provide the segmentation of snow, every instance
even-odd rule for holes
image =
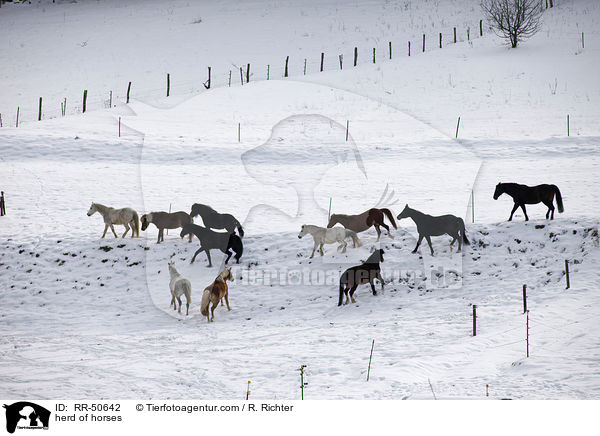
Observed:
[[[545,30],[515,51],[501,46],[495,37],[476,35],[479,11],[474,1],[429,2],[223,3],[202,6],[171,0],[155,3],[85,2],[2,7],[0,19],[10,36],[0,48],[2,63],[2,113],[26,100],[33,101],[20,128],[0,128],[0,186],[7,195],[7,216],[0,218],[0,340],[2,397],[55,398],[241,398],[249,379],[255,399],[297,399],[298,365],[307,364],[308,399],[431,399],[430,381],[439,398],[482,398],[488,383],[492,399],[599,399],[599,250],[597,205],[600,87],[592,72],[599,68],[596,2],[566,2],[545,13]],[[313,241],[296,238],[302,223],[325,225],[330,198],[333,213],[359,213],[372,206],[390,207],[396,217],[405,204],[431,214],[451,213],[465,218],[470,244],[461,256],[449,250],[449,237],[433,237],[435,257],[424,247],[412,255],[417,230],[409,219],[400,222],[393,239],[383,235],[385,291],[373,297],[367,286],[358,288],[356,304],[337,307],[337,280],[342,270],[365,260],[377,244],[374,230],[359,234],[364,246],[341,253],[326,245],[325,257],[308,260]],[[245,226],[244,253],[230,288],[231,312],[219,306],[210,325],[199,311],[201,292],[219,273],[223,256],[213,250],[213,269],[202,252],[190,266],[189,262],[199,243],[180,239],[175,229],[158,245],[153,225],[138,239],[101,239],[102,218],[84,215],[92,201],[144,211],[187,210],[196,201],[235,215]],[[376,43],[382,58],[390,35],[400,41],[471,23],[473,40],[403,57],[350,68],[351,50],[360,40],[362,53]],[[136,76],[135,101],[108,109],[89,103],[90,113],[60,117],[48,111],[42,122],[33,122],[37,95],[56,102],[84,87],[107,90]],[[566,211],[547,222],[543,205],[528,206],[529,222],[518,211],[513,222],[506,222],[513,202],[506,196],[492,200],[493,188],[499,181],[559,185]],[[294,60],[293,77],[226,87],[223,72],[236,62],[264,65],[289,54]],[[187,317],[170,310],[167,263],[171,259],[192,284],[192,304]],[[319,58],[311,59],[309,74],[302,76],[297,59],[333,47],[344,54],[344,70],[314,73]],[[203,91],[197,77],[208,58],[214,66],[214,89]],[[526,358],[522,284],[527,284],[530,331],[530,358]],[[173,98],[152,87],[168,70],[175,76]],[[371,341],[376,341],[369,383],[365,381]],[[570,261],[571,288],[565,291],[564,260]],[[477,336],[472,336],[472,304],[477,306]],[[581,29],[586,31],[586,49],[577,46]],[[571,115],[571,137],[566,137],[566,113]],[[458,141],[454,138],[457,116],[461,116]],[[272,68],[273,77],[281,77],[281,67]],[[210,44],[198,44],[194,39],[210,38]],[[57,63],[58,53],[73,53]]]

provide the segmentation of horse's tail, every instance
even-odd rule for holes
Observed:
[[[133,225],[133,229],[136,236],[139,237],[139,218],[138,214],[134,209],[133,214],[133,219],[132,217]]]
[[[236,226],[240,237],[242,237],[244,236],[244,232],[242,227],[240,223],[236,219]]]
[[[382,208],[381,211],[386,215],[388,219],[391,223],[395,230],[396,228],[397,230],[397,226],[392,213],[389,209],[385,208]]]
[[[463,243],[466,245],[470,245],[470,243],[468,239],[467,238],[466,233],[464,220],[462,218],[458,218],[459,221],[460,231],[462,233]]]
[[[208,316],[208,312],[210,301],[210,295],[211,291],[210,286],[209,287],[205,289],[202,296],[201,305],[200,311],[203,316]]]
[[[359,247],[363,245],[358,237],[357,233],[351,230],[346,230],[347,235],[348,235],[352,238],[354,246],[355,247]]]
[[[184,296],[185,294],[188,305],[192,303],[191,294],[192,289],[191,288],[191,282],[187,279],[183,281]]]
[[[564,211],[563,203],[562,201],[562,197],[559,188],[555,185],[551,185],[554,190],[556,196],[556,200],[558,208],[558,212],[561,213],[565,212]]]

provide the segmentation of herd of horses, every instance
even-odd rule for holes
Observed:
[[[157,243],[164,241],[164,230],[181,228],[180,237],[189,236],[190,243],[195,235],[200,243],[200,248],[192,255],[191,264],[195,261],[197,255],[204,251],[211,268],[212,264],[210,250],[217,249],[226,254],[225,265],[233,256],[238,264],[243,253],[243,229],[239,221],[231,214],[217,212],[209,206],[197,203],[192,205],[190,213],[182,212],[153,212],[145,214],[140,218],[135,210],[128,208],[117,209],[93,202],[86,215],[90,216],[97,212],[102,215],[105,226],[102,238],[106,236],[108,228],[118,237],[113,225],[125,225],[124,238],[131,228],[131,237],[139,237],[139,221],[144,232],[152,222],[158,229]],[[378,242],[381,236],[381,227],[386,229],[388,236],[393,239],[390,228],[384,221],[385,216],[396,230],[397,226],[392,212],[385,208],[372,208],[359,215],[332,214],[326,228],[308,224],[302,225],[298,238],[310,234],[314,241],[311,259],[317,251],[323,256],[325,244],[339,243],[338,251],[346,252],[347,246],[346,239],[351,238],[354,248],[363,245],[357,235],[375,226]],[[450,250],[458,240],[458,252],[469,243],[466,233],[464,219],[452,215],[432,216],[411,208],[407,205],[397,217],[398,221],[409,217],[417,225],[418,241],[412,253],[416,253],[423,239],[427,241],[432,257],[434,253],[431,236],[451,235]],[[564,210],[561,193],[556,185],[543,184],[532,187],[515,183],[498,183],[493,195],[495,201],[504,193],[512,197],[514,204],[508,221],[512,220],[515,211],[520,207],[528,221],[525,205],[543,203],[548,207],[546,218],[554,219],[554,199],[561,214]],[[384,251],[376,248],[366,261],[343,272],[340,278],[338,306],[342,305],[344,295],[346,304],[350,301],[355,302],[353,295],[359,285],[370,284],[373,295],[377,295],[373,281],[378,280],[384,288],[380,265],[383,260]],[[234,281],[231,268],[225,268],[204,291],[201,304],[201,312],[210,323],[214,318],[214,311],[220,301],[225,301],[230,311],[227,281]],[[181,296],[186,296],[186,316],[191,302],[191,283],[178,273],[174,264],[169,262],[171,304],[176,311],[178,302],[181,313]],[[193,223],[196,216],[201,216],[204,227]],[[209,317],[209,306],[212,301],[212,306]]]

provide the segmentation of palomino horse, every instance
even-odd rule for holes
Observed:
[[[236,218],[229,214],[221,214],[217,212],[209,206],[197,203],[192,205],[190,216],[193,218],[199,215],[201,216],[205,227],[208,229],[224,229],[233,234],[236,228],[237,228],[240,237],[244,237],[244,232],[242,226]]]
[[[186,212],[181,211],[172,213],[162,212],[152,212],[141,216],[141,230],[145,232],[151,222],[159,229],[157,244],[164,240],[164,229],[173,229],[181,227],[192,222],[191,217]],[[189,234],[189,241],[192,242],[193,235]]]
[[[213,267],[210,254],[210,249],[218,249],[227,255],[225,262],[226,265],[233,254],[231,250],[235,252],[235,257],[237,264],[243,253],[243,246],[241,238],[234,233],[230,233],[216,232],[194,224],[185,224],[180,234],[182,238],[186,235],[193,234],[200,240],[200,247],[193,256],[190,263],[194,262],[196,257],[200,252],[205,251],[209,262],[209,267]]]
[[[352,302],[355,303],[353,295],[358,286],[363,284],[370,283],[373,295],[377,295],[374,284],[374,280],[378,279],[381,284],[383,293],[384,287],[384,283],[380,273],[380,262],[384,261],[383,255],[385,250],[377,249],[371,255],[363,264],[347,269],[342,275],[340,279],[338,307],[342,304],[344,294],[346,298],[345,304],[348,304],[348,293]]]
[[[221,299],[224,298],[227,305],[227,309],[231,310],[228,299],[228,289],[227,280],[234,282],[234,277],[231,271],[231,268],[225,268],[217,277],[214,282],[205,289],[202,297],[201,306],[201,314],[207,317],[208,322],[214,321],[214,311]],[[212,301],[211,316],[209,319],[209,305]]]
[[[406,204],[405,209],[396,217],[400,219],[411,217],[417,226],[419,237],[417,244],[412,253],[416,252],[423,238],[426,238],[431,251],[431,255],[434,255],[430,236],[438,236],[447,234],[453,237],[450,246],[452,247],[453,243],[458,240],[458,252],[461,252],[462,243],[469,244],[465,231],[465,225],[463,219],[450,214],[441,216],[434,216],[428,215],[416,210],[412,209]]]
[[[169,286],[172,297],[170,306],[173,305],[174,310],[177,310],[175,299],[179,304],[179,308],[178,313],[181,313],[181,295],[185,295],[186,299],[186,317],[189,313],[189,306],[191,303],[191,285],[190,281],[179,274],[173,262],[169,262],[168,266],[170,275],[170,281]]]
[[[118,237],[113,226],[115,224],[120,225],[124,225],[126,230],[122,236],[124,238],[131,226],[132,232],[132,237],[139,237],[139,221],[137,212],[130,208],[115,209],[98,203],[92,203],[90,208],[87,213],[88,217],[92,215],[96,212],[98,212],[102,215],[105,225],[104,233],[103,233],[102,238],[104,238],[109,227],[110,227],[115,237]]]
[[[332,214],[327,227],[332,228],[336,223],[340,223],[346,228],[358,233],[366,230],[374,225],[377,232],[377,241],[379,241],[381,233],[380,226],[384,227],[387,231],[389,236],[393,239],[393,237],[390,233],[389,226],[384,223],[384,215],[387,217],[395,229],[398,229],[392,213],[389,209],[385,208],[380,209],[372,208],[361,214],[357,215]]]
[[[347,244],[345,241],[346,238],[351,237],[355,248],[361,246],[361,243],[357,235],[354,231],[339,227],[333,228],[324,228],[313,225],[302,225],[300,233],[298,234],[298,238],[301,238],[307,234],[311,234],[314,240],[314,246],[310,258],[314,257],[315,250],[319,247],[320,255],[324,256],[323,248],[324,244],[331,244],[339,242],[338,251],[342,248],[342,253],[346,252]]]
[[[496,201],[504,192],[513,198],[514,206],[509,217],[508,221],[511,221],[516,210],[519,206],[523,211],[526,222],[528,218],[524,204],[536,204],[542,202],[549,208],[546,214],[546,219],[553,219],[555,209],[553,205],[555,195],[559,213],[563,213],[564,209],[561,194],[559,188],[555,185],[544,184],[531,187],[524,185],[513,183],[498,183],[493,196]]]

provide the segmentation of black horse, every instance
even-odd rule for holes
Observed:
[[[241,238],[234,233],[228,233],[216,232],[194,224],[185,224],[182,229],[180,234],[181,238],[192,233],[200,240],[200,247],[195,253],[190,263],[194,262],[196,257],[200,252],[205,251],[209,262],[209,267],[213,267],[210,254],[210,249],[218,249],[227,255],[225,262],[226,265],[233,254],[231,250],[235,252],[235,259],[238,264],[243,252],[243,247]]]
[[[340,276],[339,297],[338,306],[342,305],[343,296],[346,295],[346,304],[349,302],[348,293],[352,302],[355,303],[353,295],[358,285],[370,283],[373,295],[377,294],[374,284],[374,280],[377,279],[381,282],[382,292],[384,289],[384,283],[380,273],[380,262],[384,261],[383,255],[385,250],[377,249],[371,255],[363,264],[349,268]]]
[[[466,236],[465,229],[465,225],[463,219],[452,215],[433,216],[425,214],[419,211],[412,209],[406,204],[405,209],[397,216],[397,220],[409,217],[415,222],[419,235],[418,241],[412,253],[416,252],[424,237],[427,241],[433,257],[434,253],[430,237],[433,236],[440,236],[446,234],[450,235],[453,239],[450,244],[451,248],[454,242],[458,240],[458,252],[460,252],[462,247],[462,243],[469,245],[469,242]]]
[[[529,221],[524,204],[536,204],[542,202],[549,208],[546,214],[546,219],[553,219],[555,209],[553,205],[555,195],[559,213],[563,213],[564,209],[561,194],[559,188],[555,185],[544,184],[531,187],[515,183],[498,183],[493,196],[496,201],[504,192],[513,198],[514,206],[509,217],[508,221],[512,220],[514,214],[518,207],[522,209],[525,217],[525,221]]]
[[[242,227],[238,220],[230,214],[221,214],[217,212],[209,206],[207,205],[196,203],[192,205],[190,216],[193,218],[199,215],[201,216],[205,227],[209,229],[224,229],[233,234],[236,228],[237,228],[240,237],[244,237],[244,232]]]

